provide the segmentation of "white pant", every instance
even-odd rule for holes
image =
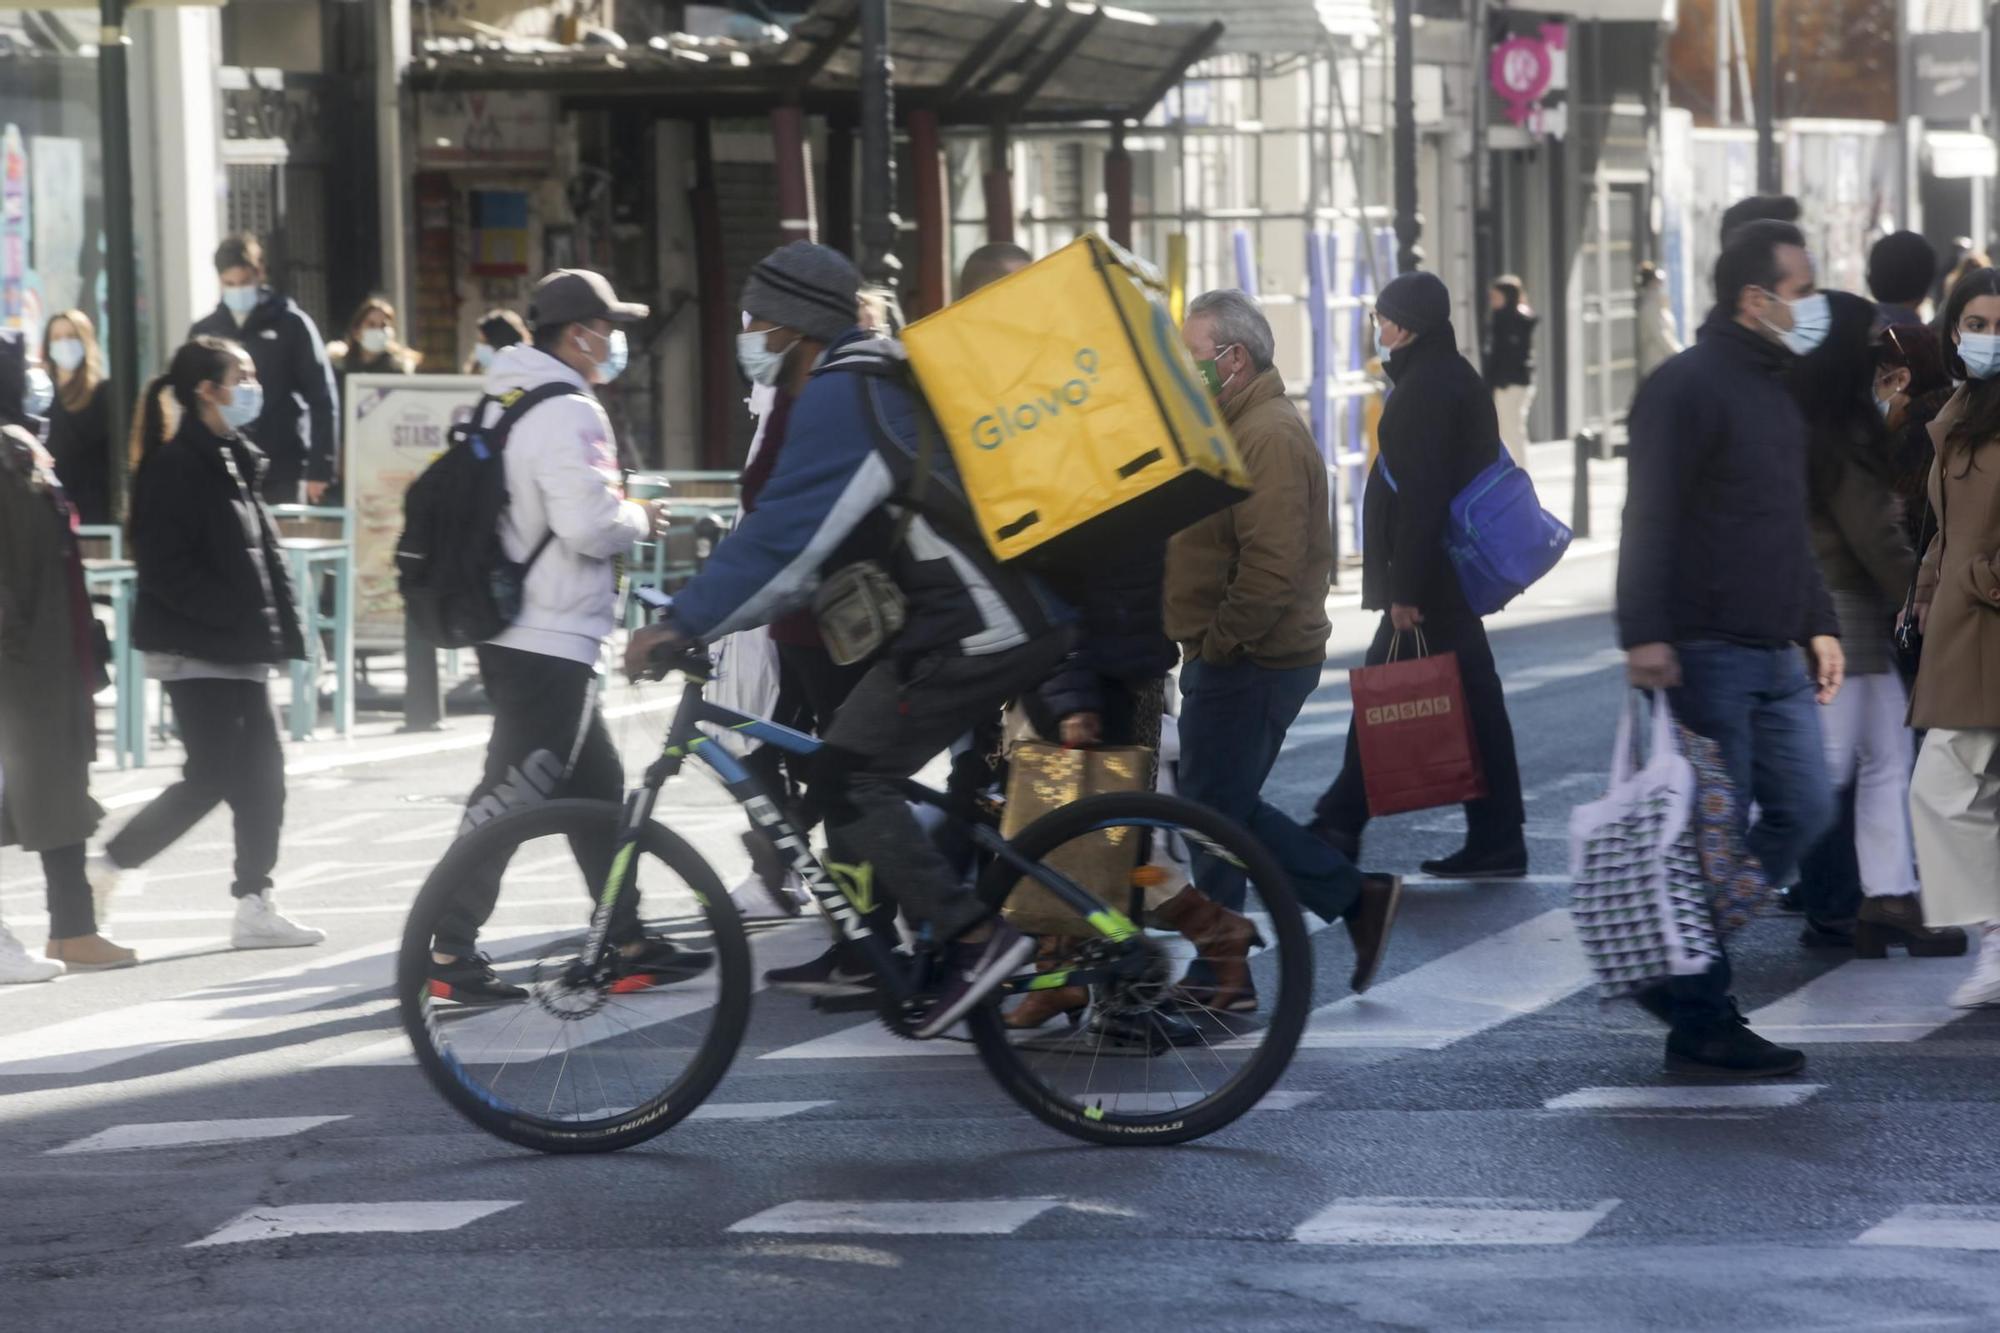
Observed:
[[[1534,385],[1500,387],[1492,390],[1501,438],[1516,464],[1523,468],[1527,468],[1529,439],[1528,416],[1535,394]]]
[[[2000,922],[2000,729],[1984,728],[1960,730],[1934,729],[1928,732],[1912,781],[1910,802],[1923,889],[1924,917],[1927,925],[1940,926]]]
[[[1907,699],[1900,677],[1893,671],[1848,677],[1832,704],[1821,710],[1823,745],[1831,781],[1836,792],[1851,785],[1855,788],[1855,848],[1863,892],[1869,896],[1895,896],[1917,893],[1909,809],[1912,738],[1906,725]]]

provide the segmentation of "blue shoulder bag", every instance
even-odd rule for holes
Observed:
[[[1571,529],[1540,506],[1529,474],[1514,463],[1503,446],[1496,461],[1483,470],[1451,500],[1444,542],[1470,608],[1480,617],[1496,612],[1545,575],[1560,561],[1572,538]],[[1377,459],[1384,479],[1393,491],[1399,489],[1384,459]]]

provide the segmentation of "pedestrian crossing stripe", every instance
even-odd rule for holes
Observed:
[[[259,1207],[245,1211],[213,1233],[189,1244],[188,1249],[290,1237],[355,1233],[406,1233],[452,1231],[519,1205],[519,1200],[503,1201],[433,1201],[315,1204]]]
[[[1337,1200],[1294,1230],[1292,1240],[1303,1244],[1370,1246],[1502,1246],[1571,1244],[1583,1239],[1619,1205],[1619,1199],[1603,1200],[1584,1206],[1562,1206],[1528,1200],[1477,1198],[1349,1198]]]
[[[293,1136],[323,1125],[351,1118],[345,1115],[189,1121],[118,1125],[48,1151],[52,1155],[196,1147]]]
[[[1062,1203],[1056,1198],[1016,1199],[888,1201],[835,1201],[801,1200],[778,1205],[732,1224],[727,1231],[738,1234],[879,1235],[1009,1235]]]
[[[1855,1238],[1856,1245],[1984,1251],[2000,1251],[2000,1206],[1919,1204],[1906,1207]]]

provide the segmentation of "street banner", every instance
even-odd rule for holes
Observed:
[[[450,427],[471,415],[483,383],[478,375],[356,375],[346,380],[344,485],[348,503],[354,509],[355,639],[359,645],[400,650],[404,640],[402,600],[397,590],[395,547],[402,530],[404,496],[413,481],[446,446]]]

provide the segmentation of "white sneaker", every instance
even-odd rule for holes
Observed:
[[[300,925],[283,915],[276,907],[270,889],[238,900],[238,907],[232,928],[232,947],[240,949],[303,947],[321,943],[326,936],[322,930]]]
[[[1951,995],[1951,1003],[1956,1007],[1975,1008],[2000,1004],[2000,924],[1988,924],[1983,927],[1974,973]]]
[[[109,919],[114,899],[119,896],[136,896],[144,892],[145,871],[141,868],[122,868],[112,861],[106,852],[99,850],[89,854],[86,864],[86,875],[92,887],[94,911],[97,924],[102,927]]]
[[[23,984],[48,981],[63,974],[66,970],[63,963],[31,957],[22,945],[4,926],[0,926],[0,984]]]
[[[768,887],[761,875],[754,870],[730,890],[729,896],[739,915],[745,920],[788,919],[800,914],[799,896],[804,890],[795,873],[788,872],[781,887],[775,891]]]

